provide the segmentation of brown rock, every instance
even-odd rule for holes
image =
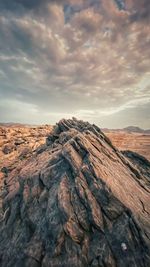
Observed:
[[[40,153],[34,153],[32,157],[18,165],[7,177],[8,193],[3,199],[3,218],[0,223],[0,263],[2,267],[38,266],[47,267],[52,266],[63,267],[84,267],[88,266],[113,267],[150,267],[150,224],[149,187],[148,162],[144,166],[144,177],[140,167],[117,150],[99,128],[86,122],[74,120],[61,120],[49,135],[47,144]]]

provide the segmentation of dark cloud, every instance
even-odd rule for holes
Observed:
[[[22,7],[28,9],[33,9],[38,7],[44,3],[48,1],[42,0],[1,0],[0,3],[0,8],[1,8],[14,11],[16,8],[20,8]]]
[[[123,0],[115,0],[115,1],[117,5],[120,10],[126,10],[125,3],[125,1]]]

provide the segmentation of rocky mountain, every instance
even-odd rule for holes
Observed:
[[[118,151],[98,127],[85,122],[73,119],[71,120],[61,120],[48,135],[45,145],[38,147],[32,155],[19,164],[9,173],[5,177],[1,196],[2,200],[0,224],[0,267],[7,267],[75,267],[97,266],[102,267],[150,267],[150,210],[149,199],[150,193],[149,162],[145,161],[139,168],[137,157],[124,154]]]

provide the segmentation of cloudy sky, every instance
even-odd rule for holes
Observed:
[[[73,116],[94,122],[102,127],[119,128],[131,125],[137,125],[144,128],[150,128],[150,14],[150,0],[27,0],[0,0],[0,121],[9,122],[36,123],[34,124],[53,123],[64,117],[69,118]]]

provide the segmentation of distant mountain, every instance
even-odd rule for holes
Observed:
[[[27,127],[32,127],[30,128],[35,127],[43,127],[46,126],[44,127],[50,126],[52,125],[44,124],[40,125],[42,124],[37,125],[39,124],[25,124],[21,123],[9,122],[6,123],[0,122],[0,127],[6,127],[13,128],[14,127],[19,128],[24,127],[22,128]]]
[[[13,123],[15,122],[9,122],[5,123],[0,123],[0,127],[23,127],[32,126],[29,124],[15,123]]]
[[[143,133],[150,133],[150,129],[145,130],[139,127],[135,126],[130,126],[123,128],[124,131],[129,132]]]
[[[9,174],[4,167],[2,171],[6,173],[2,193],[1,191],[2,205],[0,212],[0,267],[6,267],[53,267],[101,267],[128,267],[148,267],[150,262],[150,232],[149,177],[150,169],[148,161],[134,153],[123,154],[114,147],[108,137],[96,126],[83,121],[62,119],[49,134],[44,145],[25,160],[21,160]]]
[[[145,130],[139,127],[135,126],[130,126],[120,129],[115,129],[103,128],[102,130],[105,132],[113,132],[111,131],[116,132],[121,132],[119,131],[123,132],[122,131],[129,133],[139,133],[146,134],[150,134],[150,129],[147,129]]]

